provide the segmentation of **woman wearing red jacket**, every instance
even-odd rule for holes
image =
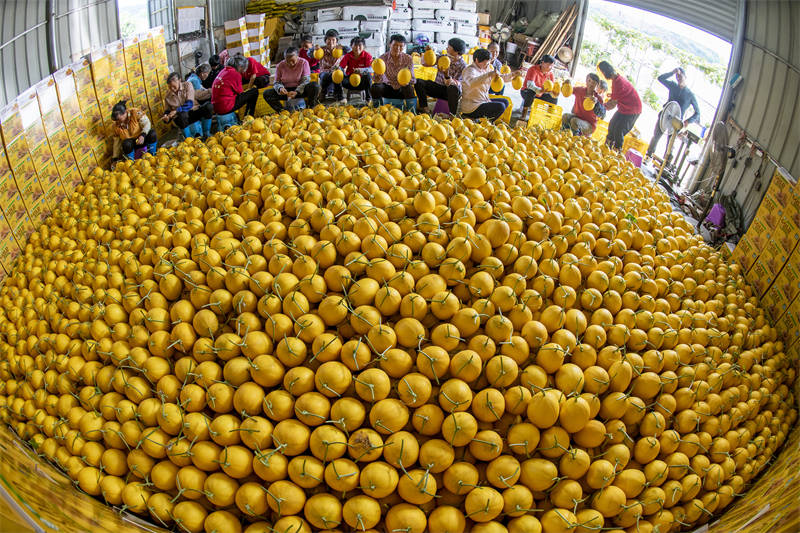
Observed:
[[[344,70],[344,79],[342,83],[343,87],[351,90],[364,91],[366,94],[366,101],[370,102],[371,69],[372,57],[369,53],[365,51],[365,42],[363,38],[355,37],[350,41],[351,51],[344,55],[339,64],[340,68]],[[360,84],[354,87],[350,81],[350,76],[355,73],[359,74],[361,79]]]

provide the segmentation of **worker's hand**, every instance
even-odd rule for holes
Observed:
[[[144,144],[144,136],[139,136],[137,139],[137,144],[140,145]]]
[[[284,95],[288,95],[288,90],[282,87],[279,91],[279,94]]]
[[[615,100],[609,100],[605,103],[605,107],[607,111],[613,110],[616,107],[617,103]]]
[[[291,99],[291,98],[295,98],[297,95],[297,91],[292,91],[287,93],[287,97]]]
[[[673,75],[677,75],[679,72],[679,68],[676,68],[672,71]]]

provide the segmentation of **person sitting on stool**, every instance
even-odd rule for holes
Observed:
[[[320,89],[318,84],[310,81],[310,68],[307,61],[299,56],[298,48],[290,47],[284,53],[285,59],[277,65],[275,82],[273,88],[265,91],[264,96],[265,100],[277,113],[284,109],[282,101],[291,99],[301,96],[305,98],[307,107],[312,109],[316,104]]]
[[[699,107],[695,96],[691,90],[686,86],[686,76],[683,68],[679,67],[672,71],[659,76],[658,81],[668,89],[668,95],[667,102],[672,101],[678,102],[681,110],[681,116],[682,118],[690,106],[693,110],[692,116],[687,119],[683,119],[683,127],[687,127],[689,123],[699,123],[700,113]],[[646,155],[651,158],[663,133],[661,130],[660,125],[662,110],[659,115],[655,128],[653,136],[648,147]],[[675,81],[670,81],[669,78],[674,75]]]
[[[435,81],[425,80],[417,80],[415,87],[419,101],[418,112],[422,113],[427,112],[427,96],[429,95],[438,99],[447,99],[450,113],[454,115],[458,112],[458,106],[462,91],[461,86],[462,73],[466,66],[462,56],[466,49],[466,44],[461,38],[451,38],[448,42],[445,56],[439,56],[449,58],[449,66],[447,70],[438,69]]]
[[[521,113],[522,119],[525,119],[534,99],[539,99],[547,102],[551,104],[557,104],[558,98],[558,94],[553,92],[545,92],[543,88],[545,80],[550,80],[553,84],[555,81],[554,75],[552,70],[555,59],[546,53],[537,63],[528,69],[522,88],[520,92],[523,99],[523,105]]]
[[[502,74],[492,68],[490,52],[482,48],[473,52],[473,63],[464,69],[462,81],[463,92],[461,105],[463,117],[472,119],[487,118],[492,122],[500,117],[506,110],[508,103],[504,98],[490,99],[489,89],[492,82],[497,76],[507,82],[512,79],[514,73]]]
[[[597,89],[600,79],[598,75],[594,73],[589,73],[586,78],[586,83],[585,87],[577,86],[573,89],[574,101],[573,109],[571,113],[564,113],[562,117],[562,129],[567,129],[571,131],[576,135],[590,136],[595,130],[598,118],[605,115],[605,110],[602,97],[597,93]],[[588,110],[584,107],[584,101],[588,98],[593,100],[593,107]]]
[[[164,106],[165,112],[161,119],[166,123],[174,122],[176,126],[182,129],[185,137],[201,136],[207,138],[210,134],[211,129],[212,105],[208,100],[201,105],[196,99],[194,86],[188,81],[181,82],[179,73],[173,72],[167,76],[167,90],[165,95]],[[200,126],[192,127],[199,122]]]
[[[253,87],[260,89],[268,87],[270,73],[268,69],[252,57],[244,58],[247,62],[247,68],[242,74],[242,84],[248,88]],[[240,54],[237,54],[238,57],[245,57]]]
[[[321,90],[324,97],[332,84],[334,100],[340,103],[344,103],[341,84],[333,84],[332,73],[339,64],[343,56],[344,51],[338,43],[338,32],[334,29],[330,29],[325,34],[325,45],[322,49],[324,54],[320,62],[320,76]],[[338,59],[333,56],[333,51],[339,47],[341,54]]]
[[[354,37],[350,42],[351,50],[342,57],[339,65],[344,71],[345,76],[341,84],[345,89],[360,91],[364,91],[366,95],[366,101],[369,102],[371,98],[370,93],[370,80],[372,57],[369,53],[365,51],[365,42],[363,38],[359,37]],[[350,83],[350,76],[355,73],[359,74],[361,79],[361,84],[355,87]]]
[[[300,44],[299,57],[306,60],[308,62],[311,73],[319,73],[320,67],[320,61],[314,57],[313,53],[314,49],[312,36],[309,34],[303,34],[300,39]]]
[[[204,87],[203,82],[210,76],[211,70],[211,66],[207,63],[202,63],[189,76],[186,80],[194,86],[196,100],[201,103],[206,101],[210,101],[211,95],[211,90]]]
[[[155,154],[157,147],[157,136],[146,113],[136,107],[127,108],[125,101],[121,101],[113,106],[111,116],[113,121],[112,128],[115,146],[114,153],[118,153],[118,147],[121,148],[122,154],[127,158],[133,160],[137,151],[145,147],[150,154]]]
[[[248,61],[242,56],[236,56],[229,59],[225,67],[216,78],[212,87],[212,104],[216,115],[224,115],[235,111],[246,105],[246,114],[254,116],[258,93],[256,86],[244,91],[242,85],[242,75],[248,67]]]
[[[416,97],[414,89],[415,81],[413,60],[410,54],[405,53],[406,43],[405,37],[400,34],[395,34],[390,37],[390,50],[379,57],[385,62],[386,72],[381,75],[374,75],[370,91],[375,105],[383,98],[408,100]],[[397,80],[398,73],[406,67],[411,73],[411,82],[403,87]]]
[[[498,42],[492,42],[488,45],[487,49],[490,53],[490,63],[496,72],[500,72],[503,66],[503,65],[498,56],[500,50]],[[490,88],[488,93],[491,95],[503,95],[505,87],[505,86],[498,92],[496,92]]]

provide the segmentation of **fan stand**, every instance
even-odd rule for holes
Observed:
[[[664,158],[660,166],[659,172],[656,178],[655,182],[658,183],[665,169],[668,165],[672,152],[675,140],[683,124],[679,119],[673,119],[672,121],[673,131],[670,135],[666,153]]]

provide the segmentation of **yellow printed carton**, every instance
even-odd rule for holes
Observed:
[[[37,146],[31,153],[31,157],[33,165],[37,172],[41,170],[42,168],[53,160],[49,146],[45,141]]]
[[[767,190],[767,194],[772,195],[780,204],[780,205],[785,207],[790,200],[793,193],[792,190],[795,185],[795,181],[788,172],[787,170],[781,167],[777,167],[774,173],[768,189]]]
[[[83,182],[87,182],[91,174],[98,166],[93,150],[91,148],[88,153],[83,154],[78,160],[78,171]],[[75,176],[72,175],[71,182],[76,186],[80,184],[75,182]]]
[[[27,158],[29,158],[30,154],[26,140],[24,135],[19,135],[11,141],[5,143],[5,148],[8,161],[11,167],[15,167]]]
[[[65,124],[73,120],[77,117],[81,115],[80,105],[78,99],[78,94],[74,74],[72,67],[68,66],[60,69],[53,74],[53,79],[56,86],[57,94],[63,120]]]
[[[88,132],[88,125],[86,117],[82,114],[75,117],[66,123],[65,127],[74,149],[74,144],[80,139],[86,136]]]
[[[16,193],[10,199],[0,198],[0,207],[4,213],[14,235],[15,239],[19,243],[28,243],[28,237],[33,230],[33,226],[20,193]]]
[[[0,279],[4,273],[10,273],[14,262],[21,252],[20,248],[15,239],[10,225],[4,214],[0,210],[0,266],[2,266],[2,271],[0,271]]]
[[[785,213],[778,222],[777,226],[773,232],[772,240],[776,241],[787,254],[791,254],[800,239],[800,231],[791,218]]]
[[[0,205],[4,202],[10,202],[19,192],[13,173],[10,170],[0,175]]]
[[[792,224],[794,228],[800,229],[800,196],[793,194],[790,197],[788,202],[784,209],[783,217],[788,219]]]
[[[99,99],[105,95],[114,91],[113,82],[111,74],[111,62],[108,56],[107,48],[103,47],[92,50],[90,55],[92,79],[94,84],[96,96]]]
[[[779,201],[772,195],[768,192],[764,197],[756,213],[755,219],[763,220],[765,224],[772,228],[776,227],[779,220],[783,213],[783,207]]]
[[[759,250],[754,245],[752,241],[748,235],[744,235],[740,239],[732,253],[732,259],[741,265],[743,272],[747,272],[752,266],[758,258]]]
[[[791,303],[788,309],[778,321],[775,326],[781,336],[785,341],[785,348],[793,346],[800,337],[800,309],[800,300],[796,300]]]
[[[143,73],[141,59],[141,55],[138,36],[133,36],[123,40],[124,51],[125,69],[129,83],[132,84],[136,80],[143,80]]]
[[[130,93],[128,81],[124,53],[124,46],[123,41],[119,40],[106,45],[109,61],[113,86],[112,91],[116,96],[117,101],[130,99]]]
[[[66,192],[61,182],[60,176],[55,164],[53,164],[43,171],[44,176],[42,177],[40,182],[43,189],[45,200],[51,211],[57,208],[66,198]]]
[[[769,226],[763,219],[756,217],[751,224],[746,233],[757,250],[761,250],[766,247],[767,242],[771,238],[773,226]]]
[[[785,251],[777,239],[773,238],[769,240],[760,257],[760,258],[764,258],[764,261],[770,272],[772,274],[776,277],[779,273],[788,259],[790,254]]]
[[[748,272],[746,276],[747,280],[753,288],[757,297],[761,297],[771,285],[775,278],[775,277],[770,271],[762,257],[760,257]]]
[[[68,197],[71,197],[78,187],[84,183],[80,168],[76,166],[69,170],[61,179],[62,185]],[[93,156],[92,157],[92,161],[94,161]]]
[[[34,88],[30,88],[21,94],[18,98],[19,107],[24,129],[24,133],[29,149],[32,153],[41,145],[46,142],[46,133],[42,121],[35,90]]]
[[[786,299],[790,302],[800,293],[800,249],[796,249],[784,266],[774,282],[774,286],[780,289],[786,295]]]
[[[0,129],[4,144],[7,145],[15,139],[23,134],[24,129],[19,112],[19,107],[17,101],[13,101],[0,110]]]
[[[761,300],[761,304],[765,309],[769,317],[776,322],[785,313],[789,306],[790,300],[787,300],[786,294],[778,285],[777,280],[768,291],[764,295]]]

